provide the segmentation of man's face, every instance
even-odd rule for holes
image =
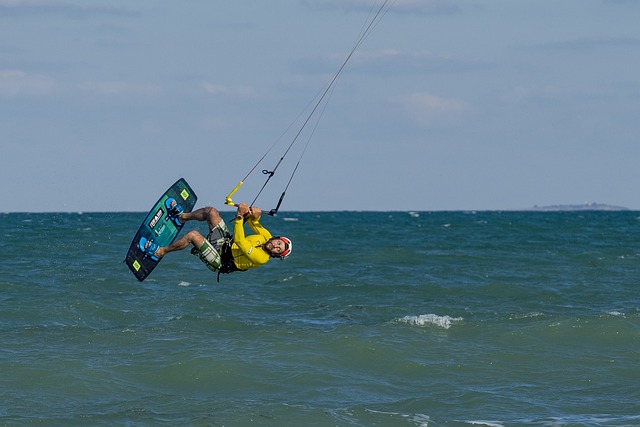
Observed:
[[[275,255],[279,255],[283,253],[286,248],[285,243],[285,242],[280,239],[273,239],[268,241],[265,245],[270,252]]]

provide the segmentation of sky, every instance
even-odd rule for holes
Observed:
[[[114,0],[0,0],[0,212],[42,212],[147,211],[170,184],[183,176],[199,195],[198,206],[212,205],[222,209],[226,195],[266,156],[232,199],[251,203],[266,179],[261,170],[272,170],[286,151],[283,161],[255,204],[264,209],[273,208],[299,160],[299,165],[282,204],[281,211],[388,210],[504,210],[593,202],[640,209],[640,1],[630,0],[389,0],[390,7],[358,47],[321,106],[312,115],[311,110],[383,0],[192,0],[188,1]],[[311,124],[301,125],[311,113]],[[305,136],[294,138],[300,128]]]

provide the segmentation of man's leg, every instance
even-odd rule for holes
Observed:
[[[155,257],[161,258],[168,253],[176,251],[185,249],[191,244],[196,248],[200,248],[205,240],[204,236],[196,230],[192,230],[179,239],[174,242],[168,246],[159,248],[154,254]]]
[[[217,209],[212,207],[204,207],[189,213],[182,213],[179,218],[183,222],[191,220],[204,221],[208,223],[210,230],[220,223],[221,219],[222,219]],[[178,242],[177,240],[174,244]]]

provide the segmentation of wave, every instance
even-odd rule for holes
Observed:
[[[405,316],[396,320],[396,321],[412,325],[423,326],[430,325],[434,325],[446,329],[448,329],[455,323],[461,322],[464,319],[461,317],[454,318],[447,315],[443,316],[439,316],[435,314],[423,314],[425,315],[413,316]]]

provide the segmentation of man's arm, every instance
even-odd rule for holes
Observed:
[[[258,207],[250,208],[250,214],[247,221],[252,230],[257,234],[263,236],[267,240],[271,238],[272,236],[270,232],[260,224],[259,220],[261,216],[261,211]]]
[[[245,217],[253,229],[255,227],[267,231],[261,227],[258,221],[255,217],[260,217],[260,209],[254,208],[252,213],[246,204],[242,204],[239,208],[234,223],[234,243],[253,264],[245,268],[251,268],[255,266],[265,264],[269,259],[269,255],[264,251],[254,249],[256,249],[251,241],[246,238],[244,226]]]
[[[248,248],[248,244],[246,240],[244,228],[244,221],[247,216],[250,212],[249,206],[245,203],[239,204],[234,222],[234,241],[242,250],[246,255]]]

